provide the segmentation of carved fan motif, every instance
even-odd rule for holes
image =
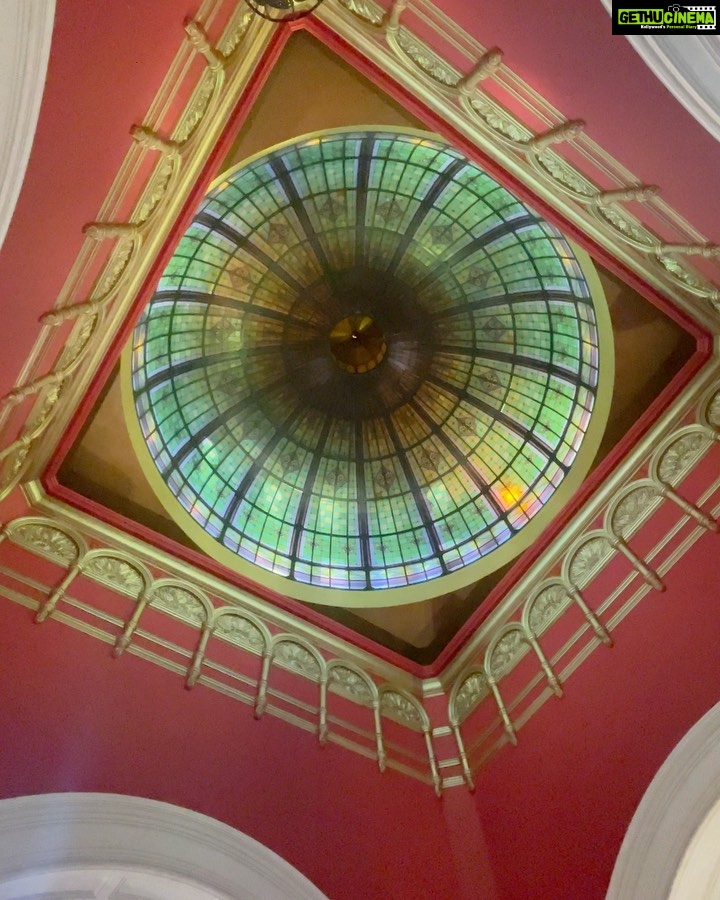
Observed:
[[[216,633],[226,638],[233,643],[239,643],[257,649],[264,649],[265,641],[262,632],[253,622],[242,616],[232,614],[218,616],[215,628]]]
[[[707,420],[713,427],[720,428],[720,390],[714,394],[709,403],[707,409]]]
[[[329,672],[329,687],[337,692],[345,695],[350,699],[363,705],[372,705],[373,696],[365,679],[352,670],[342,666],[333,666]]]
[[[125,593],[136,595],[144,588],[144,581],[140,571],[124,560],[111,556],[98,556],[91,558],[83,568],[83,572],[87,576],[115,587]]]
[[[527,141],[532,135],[528,129],[521,125],[509,114],[501,112],[498,106],[483,98],[477,97],[470,100],[470,107],[492,130],[503,137],[519,143]]]
[[[178,586],[165,585],[156,590],[153,597],[153,604],[180,618],[199,625],[205,622],[206,612],[202,603],[193,593]]]
[[[480,673],[476,672],[468,676],[463,683],[456,696],[455,701],[455,713],[459,722],[462,722],[482,698],[488,694],[489,690],[486,678]]]
[[[397,35],[397,44],[408,57],[429,77],[442,85],[454,87],[458,82],[458,75],[452,69],[424,47],[420,42],[414,39],[408,31],[401,27]]]
[[[490,658],[489,667],[493,677],[498,678],[510,669],[513,663],[520,654],[523,648],[522,633],[519,627],[517,627],[505,634],[498,642],[494,649]]]
[[[301,645],[291,641],[282,641],[275,646],[274,657],[277,662],[314,680],[319,680],[320,674],[320,666],[311,652]]]
[[[21,544],[51,559],[65,563],[70,563],[76,560],[78,556],[78,548],[74,541],[63,532],[51,526],[33,523],[27,523],[12,529],[12,538],[14,542]]]
[[[663,454],[658,467],[658,475],[661,480],[669,484],[673,484],[687,471],[694,460],[706,447],[709,442],[709,438],[700,432],[693,432],[684,435],[674,442],[670,446]]]
[[[634,530],[643,515],[659,498],[656,490],[649,486],[644,486],[633,491],[621,500],[616,508],[612,517],[612,527],[615,533],[625,537]]]
[[[394,691],[386,691],[381,695],[380,708],[382,714],[388,717],[417,730],[423,730],[423,721],[421,713],[415,704],[402,695]]]
[[[568,601],[567,593],[562,586],[556,584],[541,590],[533,602],[528,617],[529,625],[535,634],[541,633],[544,629],[558,614]]]
[[[597,537],[589,540],[578,549],[573,556],[569,569],[570,578],[573,584],[580,587],[587,583],[601,565],[610,557],[612,550],[607,539],[603,537]]]

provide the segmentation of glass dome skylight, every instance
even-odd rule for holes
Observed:
[[[484,561],[462,573],[464,582],[496,567],[522,548],[518,539],[569,475],[590,425],[599,387],[599,320],[608,315],[591,264],[552,227],[474,164],[441,141],[407,133],[325,133],[281,147],[234,170],[207,195],[175,252],[134,332],[131,367],[133,405],[161,498],[189,535],[219,560],[249,575],[287,593],[320,602],[353,605],[384,603],[378,592],[425,583]],[[582,477],[600,440],[598,434],[574,478]],[[603,349],[603,369],[612,373],[612,343]]]

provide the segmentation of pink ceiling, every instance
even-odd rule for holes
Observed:
[[[194,4],[168,0],[98,3],[93,0],[60,0],[57,5],[47,81],[34,144],[16,211],[0,255],[0,296],[4,314],[12,316],[12,341],[5,341],[0,359],[0,392],[10,389],[38,334],[38,316],[53,306],[83,239],[81,228],[94,219],[130,144],[129,128],[142,121],[183,38],[182,19],[194,10]]]
[[[11,388],[38,332],[37,316],[52,306],[82,241],[81,227],[94,218],[129,145],[129,126],[141,121],[183,36],[182,19],[196,10],[192,0],[161,0],[100,4],[92,0],[58,0],[47,83],[36,138],[16,213],[0,256],[0,295],[5,310],[13,311],[13,341],[5,343],[0,360],[0,391]],[[505,52],[505,62],[535,87],[566,116],[586,119],[588,133],[644,182],[660,184],[663,196],[711,239],[720,240],[716,222],[720,182],[714,175],[720,167],[720,147],[669,94],[649,71],[624,38],[611,36],[610,21],[599,0],[581,4],[571,0],[558,0],[552,4],[531,2],[470,4],[445,0],[440,5],[485,46],[499,45]]]
[[[28,610],[3,600],[0,724],[0,797],[63,791],[98,791],[148,797],[194,809],[240,829],[278,852],[333,898],[429,897],[450,900],[459,896],[440,802],[430,788],[390,770],[382,776],[367,760],[336,746],[321,747],[316,738],[270,716],[256,723],[249,710],[212,691],[185,691],[179,682],[137,658],[113,660],[109,648],[53,621],[49,627],[33,625]]]
[[[563,698],[551,698],[521,727],[516,748],[506,744],[477,772],[474,796],[464,786],[447,789],[439,800],[429,787],[391,770],[380,774],[373,762],[266,715],[256,722],[249,707],[201,685],[188,693],[177,676],[130,653],[113,660],[110,647],[53,619],[36,626],[30,609],[3,600],[0,644],[0,797],[52,791],[106,791],[146,796],[198,810],[237,827],[281,854],[336,900],[398,897],[458,900],[600,900],[604,895],[625,830],[653,775],[683,734],[718,700],[717,664],[720,624],[717,608],[719,535],[705,532],[682,560],[664,576],[666,591],[652,592],[613,630],[614,648],[600,647],[568,680]],[[717,476],[720,445],[716,445],[682,487],[693,502]],[[0,546],[0,574],[24,552],[5,541]],[[651,545],[664,533],[654,518],[642,533]],[[2,521],[22,510],[10,501],[0,505]]]
[[[720,145],[703,129],[652,74],[624,37],[611,34],[611,20],[600,0],[571,0],[465,3],[460,0],[440,0],[439,5],[466,30],[486,46],[498,45],[504,52],[504,62],[568,118],[582,118],[587,124],[586,133],[645,183],[660,185],[663,197],[711,240],[720,241],[720,230],[717,223],[717,205],[720,198],[720,181],[715,176],[720,158]]]
[[[187,805],[234,824],[277,850],[335,897],[404,896],[472,897],[472,880],[488,876],[481,841],[487,840],[500,897],[602,897],[625,827],[651,776],[683,732],[717,699],[714,662],[719,633],[713,605],[717,576],[704,565],[717,552],[717,536],[707,535],[669,579],[667,593],[649,602],[619,627],[614,650],[594,656],[578,675],[567,698],[547,705],[523,730],[520,747],[503,749],[480,776],[475,801],[462,792],[437,802],[431,791],[391,773],[381,777],[367,762],[337,748],[319,749],[309,737],[271,719],[249,725],[245,715],[226,722],[221,699],[207,691],[188,694],[137,658],[114,663],[99,645],[53,622],[36,629],[27,611],[4,602],[1,728],[0,795],[74,789],[127,791]],[[48,78],[36,139],[16,213],[0,256],[0,289],[4,326],[0,367],[0,393],[11,388],[38,332],[37,316],[52,306],[82,241],[81,227],[94,218],[128,147],[130,125],[141,121],[181,40],[183,18],[197,8],[191,0],[58,1]],[[598,0],[480,4],[443,0],[444,9],[486,46],[501,46],[507,63],[569,117],[585,118],[589,134],[643,180],[661,185],[664,197],[712,240],[720,240],[717,224],[720,148],[655,79],[623,38],[611,36],[609,19]],[[683,662],[682,677],[670,678],[668,660]]]

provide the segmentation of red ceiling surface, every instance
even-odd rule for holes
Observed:
[[[67,790],[115,791],[156,798],[196,809],[243,830],[284,856],[332,898],[598,898],[604,895],[623,834],[648,783],[678,739],[717,699],[719,536],[706,533],[667,577],[667,590],[642,603],[617,627],[614,649],[597,653],[577,672],[563,700],[547,702],[522,730],[518,747],[504,747],[478,776],[475,795],[456,787],[439,799],[425,786],[392,772],[384,773],[338,746],[320,747],[310,735],[269,718],[256,723],[250,713],[210,691],[186,692],[162,670],[132,656],[113,662],[107,647],[53,621],[37,628],[28,610],[3,600],[0,649],[0,796]],[[47,86],[25,183],[0,258],[0,296],[4,323],[0,372],[0,393],[11,389],[38,333],[37,317],[52,307],[81,244],[83,224],[93,220],[128,147],[130,126],[143,118],[181,40],[183,19],[197,10],[184,0],[113,0],[58,0]],[[652,77],[624,39],[610,35],[610,20],[599,2],[462,3],[444,0],[443,9],[486,46],[500,45],[509,65],[569,117],[583,117],[589,134],[645,182],[660,184],[665,198],[711,239],[720,240],[717,225],[720,148]],[[695,473],[706,484],[718,477],[717,447]],[[14,498],[0,508],[1,522],[13,515]]]

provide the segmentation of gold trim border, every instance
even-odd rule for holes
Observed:
[[[8,598],[35,609],[38,622],[50,615],[105,641],[114,640],[114,656],[127,650],[176,672],[184,672],[188,688],[200,683],[254,706],[256,717],[270,709],[290,723],[316,733],[320,741],[346,736],[337,742],[376,761],[381,771],[388,765],[433,785],[437,792],[462,783],[473,789],[476,770],[506,742],[517,743],[519,729],[554,695],[561,695],[573,672],[597,650],[612,642],[612,631],[643,599],[664,588],[662,578],[702,536],[718,530],[720,477],[694,503],[683,497],[682,484],[709,452],[717,456],[720,439],[720,379],[696,403],[695,414],[670,431],[605,507],[600,526],[596,520],[515,597],[515,606],[482,625],[467,651],[455,659],[438,679],[420,680],[362,650],[222,584],[195,573],[181,562],[44,496],[36,483],[26,489],[42,516],[21,516],[0,528],[0,541],[8,540],[60,565],[66,573],[56,585],[35,583],[20,571],[0,568],[0,572],[46,597],[39,602],[5,584],[3,591]],[[594,610],[581,605],[585,621],[549,659],[541,649],[547,635],[618,554],[629,562],[629,573],[616,585],[608,584],[604,599]],[[72,597],[72,581],[82,575],[136,600],[133,612],[125,623]],[[190,654],[152,634],[141,620],[148,605],[195,630],[195,650]],[[318,685],[319,705],[311,706],[286,694],[280,696],[269,687],[273,665]],[[234,671],[212,662],[211,641],[230,641],[240,653],[262,661],[260,678],[248,677],[244,665]],[[669,503],[678,515],[650,551],[641,556],[633,549],[633,537]],[[329,713],[328,688],[372,712],[375,732]],[[188,618],[182,606],[168,607],[159,592],[169,586],[195,597],[204,610],[199,619]],[[401,726],[416,749],[420,736],[425,743],[427,761],[418,768],[419,750],[384,739],[382,724],[385,715]],[[524,680],[512,696],[504,697],[503,679],[519,666],[524,666]],[[445,720],[431,719],[424,701],[442,695],[447,701]],[[235,678],[254,692],[228,686],[216,673]],[[101,624],[93,625],[72,615],[73,608],[92,616]],[[175,654],[174,664],[158,650],[147,651],[146,642]],[[217,624],[231,616],[238,622],[235,632]],[[548,590],[553,591],[551,604],[537,604]],[[490,722],[479,726],[473,723],[477,713]],[[331,672],[343,673],[334,682]]]
[[[687,441],[698,429],[717,442],[720,422],[718,286],[688,264],[697,255],[715,266],[717,248],[586,135],[577,122],[569,122],[502,63],[502,57],[465,35],[427,0],[398,1],[387,14],[371,0],[326,0],[317,15],[331,28],[502,165],[513,176],[663,294],[715,337],[714,355],[684,393],[645,436],[569,526],[558,545],[534,569],[438,678],[420,681],[397,669],[398,678],[424,697],[450,693],[506,624],[511,624],[529,590],[560,560],[574,540],[580,542],[595,518],[624,493],[657,447],[682,458],[677,442]],[[238,91],[247,83],[271,36],[271,27],[250,18],[239,0],[225,30],[212,44],[213,23],[229,0],[204,0],[183,44],[94,223],[88,223],[84,245],[53,310],[43,318],[41,333],[14,389],[0,405],[0,500],[20,484],[37,509],[72,528],[79,524],[92,538],[137,551],[153,565],[159,555],[136,541],[46,498],[34,479],[44,467],[133,298],[147,268],[136,248],[157,249],[165,236],[163,222],[172,220],[201,166],[202,154],[222,128]],[[450,46],[468,62],[466,71],[458,72],[399,22],[407,8],[433,30],[437,46]],[[179,121],[168,128],[164,120],[197,52],[208,62]],[[538,134],[482,90],[482,79],[491,77],[499,92],[549,126]],[[466,772],[461,753],[440,756],[445,785],[472,784],[472,768]],[[244,594],[242,602],[306,635],[314,629]],[[159,154],[151,181],[138,187],[136,175],[146,154]],[[349,659],[364,660],[381,672],[394,667],[349,645]],[[130,196],[138,197],[129,222],[114,222],[115,213]],[[569,164],[560,151],[571,142],[582,159],[583,170]],[[689,452],[674,489],[708,448]],[[443,743],[453,739],[453,726],[441,723],[433,729],[433,739]],[[649,223],[656,219],[668,227],[673,243],[660,242]],[[344,643],[319,629],[314,630],[322,647]],[[693,505],[683,520],[709,515]],[[485,694],[467,714],[495,700]],[[633,579],[642,579],[649,593],[645,574],[634,568]],[[169,141],[156,140],[162,130],[171,135]],[[597,184],[611,182],[611,191],[601,191]],[[185,576],[194,577],[190,567],[179,566]],[[665,492],[662,503],[679,503]],[[176,151],[183,159],[177,170]],[[632,214],[624,204],[634,202]]]

